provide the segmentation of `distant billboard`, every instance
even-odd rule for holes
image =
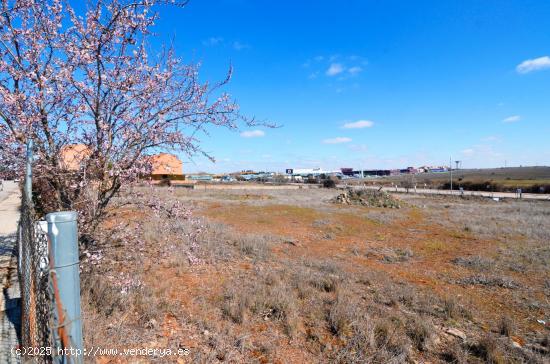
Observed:
[[[286,169],[286,174],[293,174],[293,169]]]

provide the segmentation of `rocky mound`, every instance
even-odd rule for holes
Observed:
[[[399,201],[386,192],[374,190],[366,189],[357,190],[348,188],[342,193],[333,199],[334,203],[349,205],[359,205],[371,207],[396,208],[400,208]]]

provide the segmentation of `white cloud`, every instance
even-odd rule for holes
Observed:
[[[464,157],[468,159],[475,158],[481,159],[486,161],[493,160],[499,160],[503,155],[499,152],[495,151],[491,145],[483,144],[478,144],[480,145],[475,145],[465,149],[460,152]]]
[[[519,115],[513,115],[503,119],[504,124],[505,123],[512,123],[517,122],[521,120],[521,116]]]
[[[471,156],[475,154],[475,150],[471,148],[467,148],[469,149],[465,149],[461,151],[462,154],[466,156]]]
[[[354,66],[354,67],[349,68],[348,71],[351,75],[355,75],[359,74],[362,70],[362,68],[358,66]]]
[[[368,151],[368,146],[363,144],[358,144],[360,145],[351,145],[350,144],[349,149],[356,152],[364,152]]]
[[[332,63],[327,70],[326,73],[329,76],[334,76],[344,72],[345,69],[341,64],[337,63]]]
[[[359,120],[359,121],[347,123],[344,124],[343,128],[348,129],[352,129],[369,128],[373,126],[374,124],[374,122],[369,120]]]
[[[488,142],[495,142],[500,141],[500,137],[499,137],[495,135],[492,135],[485,137],[481,139],[481,141]]]
[[[233,48],[236,50],[241,50],[245,49],[250,48],[250,45],[242,43],[238,41],[234,41],[236,42],[233,42]]]
[[[206,46],[215,46],[223,42],[224,39],[221,37],[211,37],[201,43]]]
[[[310,79],[316,79],[318,77],[319,73],[320,72],[317,71],[310,73],[311,74],[307,77]]]
[[[323,140],[323,143],[326,144],[336,144],[347,143],[352,141],[352,139],[347,137],[334,137],[336,138],[331,138]]]
[[[240,133],[241,137],[248,138],[262,137],[265,136],[265,132],[261,130],[251,130],[249,131],[244,131]]]
[[[525,60],[516,67],[516,71],[519,73],[524,74],[531,72],[550,68],[550,56],[544,56],[538,58]]]

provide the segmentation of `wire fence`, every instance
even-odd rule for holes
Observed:
[[[52,363],[52,357],[48,349],[53,347],[53,336],[51,330],[53,326],[52,305],[52,297],[49,279],[48,246],[46,223],[38,220],[32,204],[24,193],[22,199],[21,217],[19,223],[19,237],[18,242],[19,256],[18,269],[21,288],[21,345],[28,356],[32,357],[32,361],[38,363]]]

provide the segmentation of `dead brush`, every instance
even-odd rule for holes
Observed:
[[[416,348],[420,351],[426,351],[434,331],[434,329],[430,321],[425,317],[413,317],[408,320],[406,324],[406,332],[407,336],[411,339]]]
[[[512,279],[508,277],[502,276],[475,275],[461,279],[457,283],[465,285],[481,285],[485,286],[498,287],[510,289],[515,289],[519,288],[519,284],[518,284]]]
[[[513,321],[512,320],[509,316],[502,316],[498,326],[498,330],[501,335],[509,337],[513,335],[514,330],[515,326]]]
[[[243,287],[239,285],[235,286],[232,286],[228,289],[226,291],[223,298],[221,310],[224,317],[228,318],[234,322],[234,323],[241,324],[243,323],[246,317],[248,308],[252,305],[250,296],[248,291]]]
[[[257,259],[261,260],[265,260],[269,257],[270,251],[269,247],[272,241],[273,240],[264,235],[246,235],[236,238],[235,244],[238,248],[241,253],[247,256]]]
[[[441,299],[442,313],[444,318],[449,319],[471,319],[472,315],[470,311],[465,307],[460,304],[453,296],[447,296]]]
[[[352,326],[356,317],[355,310],[357,310],[357,304],[351,300],[347,294],[342,293],[347,289],[343,288],[338,291],[337,296],[333,303],[332,303],[327,316],[327,320],[331,333],[340,337],[350,336]]]
[[[444,209],[443,200],[436,196],[414,197],[410,199],[419,205],[424,207],[431,221],[459,230],[467,225],[473,235],[505,241],[514,241],[515,237],[522,236],[533,242],[544,242],[550,239],[550,225],[546,223],[548,219],[548,207],[546,203],[530,201],[509,201],[505,203],[492,204],[482,200],[473,199],[454,201],[451,209],[447,209],[449,213],[449,220],[441,219],[441,214]],[[545,257],[535,257],[536,263],[547,267],[550,261],[547,250]],[[528,252],[533,249],[524,249]]]
[[[98,312],[107,317],[111,316],[114,313],[123,311],[125,307],[125,297],[122,296],[119,288],[110,283],[106,279],[101,279],[99,275],[91,274],[86,274],[82,276],[81,291],[82,299],[86,301],[92,307]]]
[[[326,292],[332,292],[336,291],[341,280],[338,276],[316,272],[310,277],[309,281],[310,285],[318,290]]]
[[[338,346],[329,357],[330,362],[341,363],[370,363],[375,362],[376,353],[381,350],[374,347],[374,332],[371,318],[363,312],[364,313],[359,313],[355,312],[354,315],[355,318],[350,326],[350,330],[347,336],[344,338],[342,346]]]
[[[376,322],[374,329],[374,342],[377,349],[377,353],[375,361],[384,362],[403,362],[408,357],[409,353],[410,342],[407,336],[403,331],[401,320],[392,317],[388,318],[383,318]]]
[[[441,359],[448,363],[457,364],[465,364],[469,362],[469,353],[467,349],[463,347],[460,343],[454,341],[446,346],[442,353],[439,355]]]
[[[457,318],[461,316],[460,313],[460,309],[455,299],[451,297],[447,297],[443,299],[443,312],[445,317],[449,319],[452,318]]]
[[[476,270],[482,270],[484,271],[489,270],[493,267],[495,263],[493,259],[487,258],[480,256],[470,256],[468,257],[458,257],[452,260],[453,264]]]
[[[242,324],[248,316],[249,313],[254,317],[260,318],[264,320],[270,320],[282,322],[285,333],[291,338],[295,335],[299,322],[298,315],[296,311],[297,303],[296,296],[290,283],[287,279],[281,279],[281,276],[274,272],[268,272],[252,280],[240,281],[246,277],[243,276],[233,282],[224,295],[221,309],[223,315],[238,324]]]
[[[234,232],[226,225],[205,220],[201,224],[204,226],[200,235],[200,242],[197,253],[202,260],[208,263],[215,263],[221,261],[229,261],[235,256],[235,250],[231,242],[234,236]],[[190,239],[186,237],[185,245],[190,245],[191,243]]]
[[[137,317],[140,324],[148,328],[153,328],[158,325],[166,313],[176,314],[177,310],[174,305],[167,300],[162,292],[156,292],[151,288],[147,286],[141,286],[129,293],[128,301],[128,305],[127,309],[133,310]]]
[[[335,292],[346,275],[342,269],[335,263],[328,261],[323,261],[319,262],[315,261],[309,261],[304,263],[304,266],[310,268],[310,276],[309,281],[310,285],[320,291],[329,292]]]
[[[490,335],[488,334],[483,337],[476,343],[470,346],[470,350],[472,354],[482,359],[487,363],[494,364],[500,364],[506,362],[504,354],[500,348],[498,342]]]
[[[411,259],[414,255],[413,251],[409,248],[403,248],[405,249],[397,248],[395,249],[385,248],[383,254],[382,262],[387,263],[405,262]]]
[[[296,267],[289,267],[285,269],[287,269],[290,280],[292,286],[296,292],[299,299],[304,300],[314,295],[315,294],[314,289],[310,283],[311,274],[309,270],[308,270],[302,266]]]

